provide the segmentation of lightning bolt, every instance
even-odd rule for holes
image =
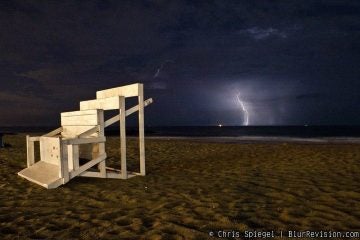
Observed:
[[[239,92],[236,96],[242,111],[244,114],[244,116],[243,125],[248,126],[249,122],[249,115],[248,111],[245,106],[244,102],[242,101],[240,97],[240,93]]]

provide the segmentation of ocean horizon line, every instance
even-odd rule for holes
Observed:
[[[149,136],[170,136],[205,137],[217,137],[226,136],[230,137],[253,136],[266,136],[299,137],[307,138],[316,137],[360,137],[360,126],[356,125],[357,126],[331,126],[327,125],[319,126],[298,126],[292,125],[290,126],[213,126],[145,126],[145,134]],[[0,127],[0,133],[6,134],[27,133],[45,133],[57,128],[53,126],[14,126],[10,127]],[[118,135],[119,131],[118,126],[114,125],[105,129],[106,135]],[[137,135],[138,131],[137,126],[127,126],[127,135],[131,136],[133,135]]]

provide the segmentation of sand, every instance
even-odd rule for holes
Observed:
[[[169,139],[147,139],[146,143],[148,176],[144,177],[137,177],[126,180],[104,179],[77,177],[58,189],[47,190],[20,177],[15,174],[26,166],[25,135],[6,135],[3,140],[12,146],[0,150],[0,239],[209,239],[209,231],[226,230],[236,230],[242,232],[249,230],[307,230],[360,231],[360,144],[324,144],[281,143],[223,143]],[[118,168],[118,138],[109,137],[107,147],[110,165]],[[138,169],[136,143],[134,139],[128,140],[129,168],[134,170]]]

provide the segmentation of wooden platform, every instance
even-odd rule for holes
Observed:
[[[62,178],[59,177],[59,166],[49,163],[42,161],[38,161],[40,162],[37,162],[33,165],[17,173],[21,176],[25,178],[26,179],[42,186],[49,189],[51,188],[55,188],[61,185],[62,183]]]

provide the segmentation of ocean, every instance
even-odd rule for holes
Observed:
[[[197,137],[244,137],[248,136],[281,137],[313,138],[320,137],[360,137],[360,125],[358,126],[221,126],[223,127],[215,126],[179,126],[155,127],[149,126],[145,127],[145,135],[148,136]],[[33,133],[38,132],[48,132],[58,127],[0,127],[0,133],[13,134],[23,132]],[[106,129],[106,135],[118,135],[120,130],[116,127],[110,127]],[[133,136],[137,135],[137,127],[127,127],[127,135]]]
[[[153,127],[147,129],[147,134],[155,136],[167,136],[206,137],[227,136],[232,137],[255,136],[268,136],[299,137],[309,138],[318,137],[360,137],[360,126],[224,126],[220,127],[216,126],[200,126],[198,127],[180,126],[178,127]]]

